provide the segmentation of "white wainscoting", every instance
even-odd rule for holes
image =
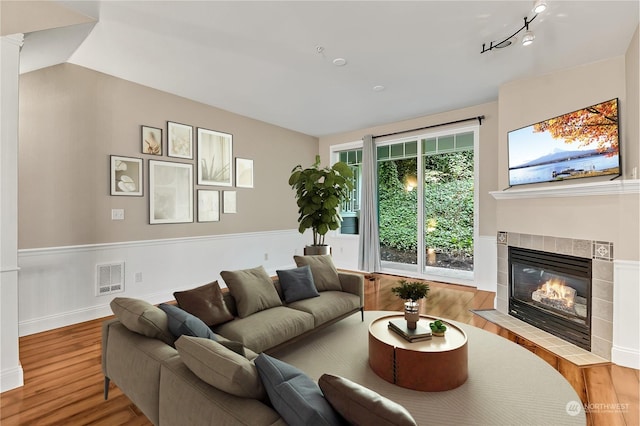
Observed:
[[[116,296],[140,298],[155,304],[172,300],[174,291],[188,289],[220,279],[220,271],[245,269],[263,265],[270,275],[275,275],[276,270],[294,267],[293,254],[301,254],[308,237],[300,234],[295,230],[276,231],[208,236],[204,237],[171,239],[66,247],[20,250],[18,254],[19,272],[19,336],[27,335],[111,315],[110,302]],[[113,262],[125,262],[125,292],[96,297],[96,265]],[[136,276],[141,274],[142,282],[136,282]]]
[[[613,342],[611,360],[616,364],[640,370],[640,288],[639,284],[640,270],[640,261],[614,260],[613,318]]]

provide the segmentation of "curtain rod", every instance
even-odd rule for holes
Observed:
[[[401,131],[385,134],[381,135],[373,136],[373,138],[379,138],[413,132],[448,125],[461,123],[469,121],[478,120],[479,125],[482,125],[482,120],[486,117],[483,115],[480,116],[472,117],[464,119],[442,123],[433,125]]]

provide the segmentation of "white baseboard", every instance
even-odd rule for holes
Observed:
[[[19,364],[17,367],[10,368],[3,370],[0,374],[0,392],[3,392],[20,387],[24,385],[23,370]]]
[[[637,370],[640,369],[640,351],[634,349],[628,348],[624,348],[613,346],[611,353],[611,361],[616,364],[622,366],[635,369]]]

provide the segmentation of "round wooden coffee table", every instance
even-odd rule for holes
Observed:
[[[462,329],[446,321],[447,331],[443,337],[433,336],[431,340],[427,340],[416,342],[410,342],[388,328],[389,320],[404,320],[404,316],[400,314],[380,317],[372,322],[369,327],[369,365],[376,374],[385,380],[402,387],[420,391],[444,391],[453,389],[461,385],[468,379],[468,365],[467,336]],[[429,331],[429,323],[439,318],[422,315],[418,323]]]

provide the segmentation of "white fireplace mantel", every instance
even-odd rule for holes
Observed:
[[[490,194],[497,200],[533,198],[575,197],[586,196],[604,196],[634,194],[640,195],[640,179],[636,179],[628,180],[614,180],[610,181],[560,185],[552,186],[516,188],[512,187],[501,191],[491,191]]]

